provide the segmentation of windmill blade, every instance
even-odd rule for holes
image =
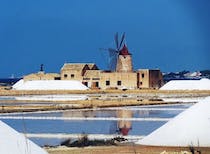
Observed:
[[[110,49],[112,48],[108,49],[109,53],[109,67],[111,71],[115,71],[116,69],[118,55],[118,51],[117,51],[114,49]]]
[[[110,52],[118,53],[118,51],[117,50],[112,48],[110,48],[106,49]]]
[[[118,37],[118,31],[115,35],[115,38],[116,48],[118,51],[119,46]]]
[[[114,58],[118,56],[118,51],[114,49],[109,48],[109,50],[108,48],[110,58]]]
[[[125,31],[122,36],[121,41],[119,47],[120,48],[118,49],[119,51],[122,46],[122,44],[125,38]]]
[[[116,69],[117,62],[117,58],[114,56],[112,57],[110,57],[109,64],[109,68],[111,71],[115,71]]]

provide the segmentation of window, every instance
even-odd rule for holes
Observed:
[[[109,86],[110,85],[110,81],[106,81],[106,86]]]
[[[64,74],[64,78],[67,78],[69,76],[66,74]]]
[[[83,80],[90,80],[90,78],[83,78]]]
[[[99,88],[97,87],[99,87],[99,82],[95,82],[95,87]]]
[[[117,85],[119,86],[123,83],[121,81],[117,81]]]
[[[84,85],[88,87],[88,82],[83,82]]]
[[[100,78],[92,78],[92,80],[100,80]]]
[[[74,78],[76,76],[73,74],[71,74],[71,78]]]
[[[143,79],[144,77],[144,73],[140,76],[142,76]]]
[[[140,82],[140,86],[141,85],[144,83]]]
[[[61,78],[59,77],[54,77],[54,80],[61,80]]]

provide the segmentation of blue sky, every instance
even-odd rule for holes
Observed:
[[[108,63],[108,59],[106,51],[100,51],[99,48],[103,48],[114,47],[114,41],[113,37],[116,32],[126,32],[126,41],[129,49],[133,56],[134,69],[145,68],[160,68],[163,72],[188,70],[193,71],[205,69],[210,69],[210,64],[209,60],[210,54],[210,0],[102,0],[6,0],[2,0],[0,3],[0,48],[1,55],[0,66],[0,77],[8,77],[12,75],[19,76],[39,71],[40,64],[44,63],[45,72],[59,72],[60,68],[64,62],[94,62],[102,69],[107,69]]]

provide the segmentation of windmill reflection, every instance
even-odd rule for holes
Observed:
[[[110,118],[108,117],[126,118],[132,118],[133,116],[133,111],[131,110],[112,110],[96,110],[98,111],[90,110],[73,110],[75,111],[69,110],[71,111],[66,111],[62,113],[62,116],[65,117],[96,117],[94,118],[101,117],[105,117],[108,119]],[[128,135],[129,132],[132,128],[132,122],[128,120],[117,120],[119,121],[113,120],[108,120],[109,122],[109,134],[114,134],[118,133],[122,135]]]
[[[117,123],[118,128],[118,132],[122,135],[128,135],[129,132],[132,128],[132,122],[127,120],[119,120]],[[116,111],[116,114],[118,118],[132,118],[133,114],[134,113],[130,110],[120,110]]]

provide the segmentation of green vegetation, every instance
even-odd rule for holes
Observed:
[[[120,137],[116,137],[112,139],[108,140],[89,140],[87,135],[84,135],[84,136],[75,141],[71,142],[71,139],[68,139],[62,142],[61,145],[61,146],[74,147],[78,147],[93,146],[105,146],[118,145],[116,144],[124,141],[127,141],[127,139]]]

